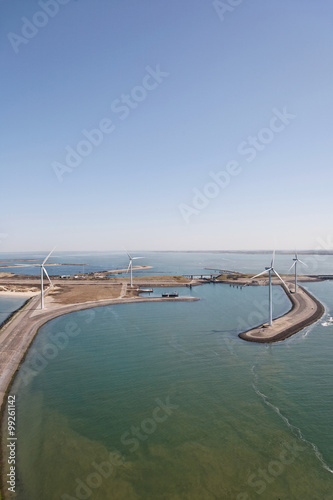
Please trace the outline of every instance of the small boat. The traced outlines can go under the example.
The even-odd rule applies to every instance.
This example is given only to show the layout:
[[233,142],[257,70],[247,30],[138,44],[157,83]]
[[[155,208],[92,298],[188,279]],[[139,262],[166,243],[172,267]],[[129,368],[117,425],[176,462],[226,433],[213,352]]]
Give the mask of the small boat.
[[174,291],[176,292],[162,293],[162,297],[172,298],[173,297],[178,297],[178,292]]

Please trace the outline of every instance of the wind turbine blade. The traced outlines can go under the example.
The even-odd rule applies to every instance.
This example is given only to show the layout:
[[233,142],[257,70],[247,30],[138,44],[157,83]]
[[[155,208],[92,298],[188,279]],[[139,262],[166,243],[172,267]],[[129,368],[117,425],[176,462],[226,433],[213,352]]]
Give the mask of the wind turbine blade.
[[131,260],[130,262],[127,269],[126,273],[128,273],[130,269],[131,265]]
[[269,270],[266,270],[252,277],[252,279],[253,279],[262,275],[268,273]]
[[299,259],[298,260],[299,262],[307,267],[309,266],[304,262]]
[[274,248],[271,264],[272,269],[274,267],[275,255],[275,249]]
[[42,269],[48,279],[49,282],[52,287],[53,287],[53,285],[47,272],[45,268],[44,267],[43,265],[42,268]]
[[129,259],[132,259],[131,255],[129,254],[125,248],[123,248],[124,252],[128,255]]
[[142,259],[145,257],[133,257],[132,260]]
[[289,269],[288,271],[290,271],[296,264],[296,260]]
[[287,288],[288,290],[288,288],[286,284],[279,274],[277,272],[275,269],[272,269],[272,270],[275,274],[281,281],[285,286]]
[[42,266],[44,266],[44,265],[48,259],[55,249],[57,247],[54,247],[44,260],[42,263]]

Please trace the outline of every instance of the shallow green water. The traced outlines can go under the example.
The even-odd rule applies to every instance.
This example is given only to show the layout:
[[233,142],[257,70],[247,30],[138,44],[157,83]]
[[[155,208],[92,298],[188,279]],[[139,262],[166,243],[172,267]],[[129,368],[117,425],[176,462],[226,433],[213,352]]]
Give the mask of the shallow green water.
[[[332,382],[333,327],[323,327],[320,323],[282,343],[267,346],[247,343],[238,339],[236,332],[261,322],[267,313],[267,287],[238,289],[223,285],[206,285],[192,290],[192,294],[202,298],[199,302],[183,303],[127,304],[74,313],[50,322],[41,329],[12,389],[17,398],[18,424],[18,500],[47,500],[91,498],[101,500],[181,500],[233,500],[267,499],[331,500],[333,487],[332,402],[331,392]],[[325,302],[329,311],[333,310],[332,296],[333,284],[319,283],[307,287]],[[275,315],[283,314],[290,306],[281,289],[274,286]]]

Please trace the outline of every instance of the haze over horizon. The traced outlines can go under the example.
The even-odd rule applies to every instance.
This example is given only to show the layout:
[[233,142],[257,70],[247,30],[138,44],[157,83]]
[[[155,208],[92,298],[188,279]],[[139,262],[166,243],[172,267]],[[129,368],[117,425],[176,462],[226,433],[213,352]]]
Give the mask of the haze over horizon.
[[135,248],[150,250],[286,250],[332,250],[332,153],[331,124],[333,111],[331,58],[333,45],[332,4],[315,4],[311,0],[239,2],[238,7],[227,1],[168,1],[111,3],[106,0],[18,0],[0,3],[1,59],[7,75],[3,80],[1,180],[0,252],[48,251],[56,244],[58,251],[105,251]]
[[[195,249],[197,250],[185,249],[181,250],[177,249],[162,249],[158,250],[150,249],[137,249],[130,249],[128,250],[133,256],[141,253],[184,253],[229,254],[267,254],[271,256],[273,253],[273,249],[243,249],[245,250],[233,249],[226,250],[220,249]],[[19,260],[25,260],[25,257],[36,257],[36,255],[40,256],[41,258],[49,254],[49,249],[43,248],[32,250],[27,250],[15,251],[11,250],[6,252],[0,250],[0,258],[5,264],[12,257],[23,256]],[[75,249],[71,250],[56,249],[51,257],[51,261],[57,260],[63,254],[67,255],[74,253],[79,255],[90,254],[116,254],[125,255],[124,251],[120,249],[88,250]],[[333,255],[333,249],[317,248],[311,249],[304,249],[300,251],[291,249],[275,249],[275,255],[290,255],[294,256],[296,252],[298,256],[305,255]]]

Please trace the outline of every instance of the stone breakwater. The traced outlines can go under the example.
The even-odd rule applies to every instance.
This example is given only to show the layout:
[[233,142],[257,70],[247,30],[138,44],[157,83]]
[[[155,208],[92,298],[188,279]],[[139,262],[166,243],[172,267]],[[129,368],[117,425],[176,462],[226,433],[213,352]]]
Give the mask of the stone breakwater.
[[245,332],[240,333],[238,337],[248,341],[262,343],[270,343],[284,340],[294,334],[317,321],[324,313],[324,307],[315,297],[302,287],[298,286],[298,293],[291,293],[284,285],[283,288],[292,304],[291,310],[284,315],[274,320],[271,327],[266,324],[262,324]]

